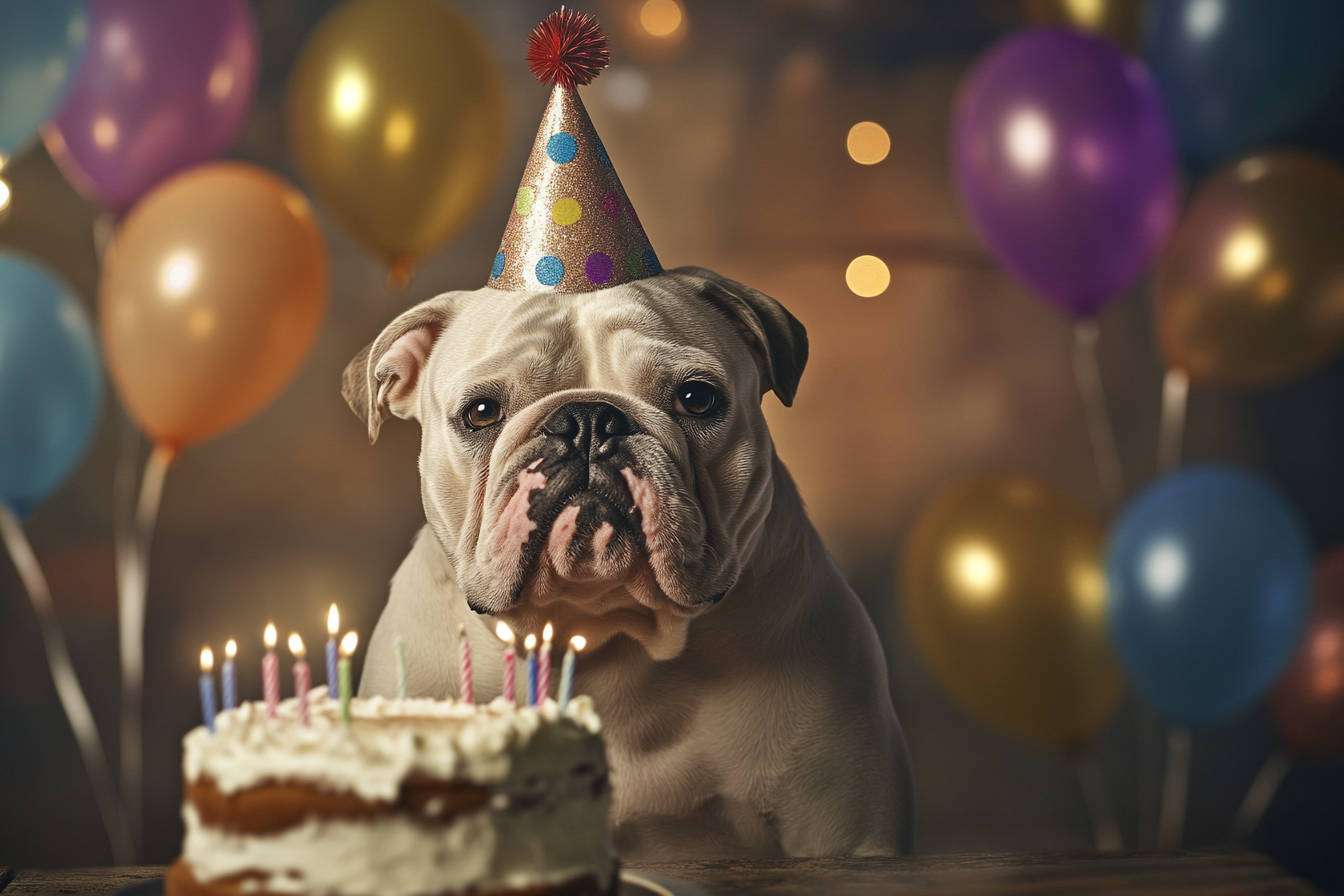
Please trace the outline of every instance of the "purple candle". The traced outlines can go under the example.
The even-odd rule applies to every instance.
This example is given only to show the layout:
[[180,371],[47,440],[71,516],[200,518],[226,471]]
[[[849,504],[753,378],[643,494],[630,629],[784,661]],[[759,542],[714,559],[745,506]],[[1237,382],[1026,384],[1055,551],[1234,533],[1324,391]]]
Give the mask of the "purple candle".
[[329,611],[327,624],[329,636],[326,646],[325,656],[326,662],[326,676],[328,688],[328,694],[331,699],[338,699],[338,652],[336,635],[339,630],[340,621],[337,607],[333,602]]
[[234,664],[237,648],[236,642],[231,638],[225,645],[225,660],[222,666],[222,689],[223,707],[226,710],[237,707],[236,680]]
[[538,670],[536,649],[537,641],[535,634],[529,634],[525,639],[524,645],[527,651],[526,667],[527,671],[527,693],[526,706],[536,706],[538,692],[537,687],[537,674]]

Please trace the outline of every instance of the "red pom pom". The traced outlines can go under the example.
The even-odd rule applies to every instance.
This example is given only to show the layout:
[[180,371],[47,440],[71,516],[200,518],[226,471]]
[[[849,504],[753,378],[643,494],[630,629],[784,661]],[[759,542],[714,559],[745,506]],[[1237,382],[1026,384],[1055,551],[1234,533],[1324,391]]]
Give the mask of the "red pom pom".
[[544,84],[555,84],[568,89],[589,83],[608,65],[610,57],[606,37],[593,16],[570,10],[562,10],[551,14],[536,27],[530,37],[527,60],[530,71]]

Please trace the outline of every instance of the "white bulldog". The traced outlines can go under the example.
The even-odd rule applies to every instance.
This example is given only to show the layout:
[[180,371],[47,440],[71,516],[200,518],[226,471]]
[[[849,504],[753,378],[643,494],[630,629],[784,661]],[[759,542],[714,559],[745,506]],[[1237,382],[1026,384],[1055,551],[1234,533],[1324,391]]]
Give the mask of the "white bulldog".
[[913,791],[907,749],[889,697],[886,665],[872,623],[806,516],[799,493],[774,450],[759,401],[769,389],[790,405],[808,353],[805,330],[776,300],[704,269],[686,268],[591,293],[477,291],[442,294],[402,314],[346,368],[343,393],[374,439],[388,414],[420,421],[422,495],[428,523],[392,580],[390,599],[369,644],[361,695],[396,693],[395,639],[402,639],[410,656],[411,694],[442,698],[459,693],[457,630],[464,624],[473,650],[476,700],[489,700],[500,693],[502,646],[493,633],[498,618],[522,634],[555,624],[557,656],[573,633],[589,640],[578,664],[576,692],[592,695],[602,717],[613,786],[612,841],[627,862],[737,857],[899,854],[913,847]]

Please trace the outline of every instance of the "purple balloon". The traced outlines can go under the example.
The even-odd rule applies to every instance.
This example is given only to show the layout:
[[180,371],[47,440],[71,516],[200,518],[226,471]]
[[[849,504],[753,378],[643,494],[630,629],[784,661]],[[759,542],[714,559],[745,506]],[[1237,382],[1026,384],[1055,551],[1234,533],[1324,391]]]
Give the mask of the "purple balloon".
[[1173,227],[1177,215],[1178,171],[1173,136],[1157,88],[1144,65],[1104,40],[1058,27],[1024,30],[987,52],[963,82],[956,103],[952,134],[954,171],[964,200],[983,238],[1006,267],[1050,302],[1076,316],[1092,315],[1134,282],[1157,253]]
[[42,134],[50,152],[75,186],[117,213],[126,209],[153,186],[173,172],[221,156],[235,139],[252,105],[258,83],[260,55],[257,25],[247,0],[90,0],[91,18],[87,50],[64,103]]

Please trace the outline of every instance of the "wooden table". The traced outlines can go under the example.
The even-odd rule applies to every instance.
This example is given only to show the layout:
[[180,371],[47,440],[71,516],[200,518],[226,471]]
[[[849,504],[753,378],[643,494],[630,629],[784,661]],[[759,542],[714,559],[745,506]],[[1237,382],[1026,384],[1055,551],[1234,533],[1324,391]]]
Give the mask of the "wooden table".
[[[761,894],[768,896],[875,896],[896,893],[946,893],[961,896],[1036,894],[1115,896],[1122,894],[1162,894],[1166,896],[1269,896],[1301,896],[1318,892],[1259,854],[1230,851],[1195,851],[1175,853],[1082,854],[1078,853],[957,855],[896,859],[833,858],[770,860],[732,860],[626,866],[634,872],[693,883],[714,896]],[[97,896],[139,880],[162,875],[163,866],[38,871],[0,868],[1,896]]]

